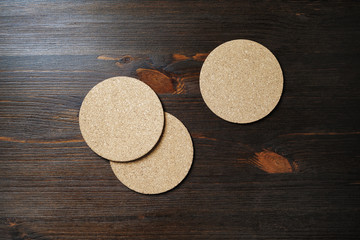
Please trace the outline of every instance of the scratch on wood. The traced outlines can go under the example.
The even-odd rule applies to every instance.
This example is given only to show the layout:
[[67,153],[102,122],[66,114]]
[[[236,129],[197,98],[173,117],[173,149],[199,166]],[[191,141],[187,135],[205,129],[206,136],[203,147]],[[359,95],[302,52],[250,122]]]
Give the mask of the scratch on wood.
[[109,60],[107,61],[111,60],[113,61],[116,60],[120,60],[121,57],[117,57],[106,55],[101,55],[96,58],[99,60]]
[[217,141],[217,140],[216,138],[212,138],[202,135],[204,134],[198,133],[193,133],[191,134],[193,138],[202,139],[210,140],[213,141]]
[[210,53],[197,53],[191,57],[189,57],[185,55],[181,54],[176,54],[176,53],[172,55],[174,61],[182,61],[191,59],[197,61],[204,61],[208,55]]
[[154,69],[146,69],[140,68],[136,70],[139,79],[147,84],[157,93],[172,93],[174,92],[174,88],[170,77],[159,71]]
[[265,149],[261,152],[255,153],[255,157],[251,159],[250,160],[250,164],[251,164],[257,167],[265,172],[272,174],[277,173],[291,173],[295,171],[295,169],[293,170],[288,160],[284,157],[274,152]]
[[0,141],[10,142],[19,143],[29,143],[46,144],[52,144],[69,143],[73,143],[84,142],[84,140],[82,139],[77,139],[61,140],[43,141],[39,140],[23,139],[18,139],[10,137],[0,137]]
[[122,56],[118,57],[106,55],[101,55],[96,58],[100,60],[113,61],[118,61],[114,64],[117,66],[121,68],[125,66],[123,65],[130,63],[135,60],[135,58],[129,55]]

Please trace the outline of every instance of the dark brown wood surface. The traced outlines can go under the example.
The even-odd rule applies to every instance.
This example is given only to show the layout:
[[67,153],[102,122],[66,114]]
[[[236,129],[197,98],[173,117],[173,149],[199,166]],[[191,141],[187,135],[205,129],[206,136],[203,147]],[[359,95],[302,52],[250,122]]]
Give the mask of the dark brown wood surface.
[[[360,80],[360,5],[358,1],[157,1],[11,1],[0,1],[0,239],[279,239],[358,239],[360,211]],[[128,189],[118,181],[112,172],[108,162],[91,151],[81,137],[78,124],[78,112],[83,98],[93,86],[104,79],[119,75],[136,77],[147,83],[158,93],[166,111],[178,117],[187,127],[192,136],[195,150],[193,166],[187,178],[175,189],[164,194],[152,196],[138,194]],[[277,56],[284,73],[285,85],[281,102],[269,116],[255,123],[243,125],[229,123],[217,117],[208,109],[200,95],[198,81],[201,66],[208,53],[218,45],[226,41],[241,38],[252,39],[265,45]]]

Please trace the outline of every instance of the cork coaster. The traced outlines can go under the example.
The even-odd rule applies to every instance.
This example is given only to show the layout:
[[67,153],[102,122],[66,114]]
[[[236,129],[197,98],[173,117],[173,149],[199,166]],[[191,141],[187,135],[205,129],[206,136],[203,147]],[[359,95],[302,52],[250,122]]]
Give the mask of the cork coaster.
[[114,161],[130,161],[141,157],[150,151],[158,141],[161,135],[164,124],[164,114],[161,102],[154,91],[146,84],[136,79],[128,77],[114,77],[105,80],[93,87],[86,96],[81,106],[79,117],[79,123],[81,132],[84,139],[90,148],[99,155],[107,159]]
[[129,188],[137,192],[145,194],[158,194],[170,190],[179,184],[186,176],[192,164],[193,156],[193,147],[190,134],[180,120],[168,113],[165,113],[165,125],[163,134],[157,146],[147,155],[135,161],[126,163],[114,162],[110,162],[112,170],[120,181]]
[[206,59],[202,67],[200,75],[200,88],[203,99],[212,112],[221,118],[230,122],[239,123],[248,123],[256,121],[268,115],[275,107],[279,101],[283,90],[283,76],[281,68],[275,56],[264,46],[254,41],[241,39],[227,42],[219,46],[212,51]]

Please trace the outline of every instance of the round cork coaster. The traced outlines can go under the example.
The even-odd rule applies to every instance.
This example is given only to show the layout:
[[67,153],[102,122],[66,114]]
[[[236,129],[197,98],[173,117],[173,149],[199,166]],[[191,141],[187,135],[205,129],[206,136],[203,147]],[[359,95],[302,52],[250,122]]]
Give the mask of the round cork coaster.
[[180,120],[168,113],[165,113],[165,125],[163,134],[157,146],[147,155],[135,161],[124,163],[110,161],[111,167],[117,178],[127,187],[137,192],[145,194],[157,194],[165,192],[172,189],[180,183],[186,176],[192,164],[193,156],[193,146],[190,134]]
[[128,77],[114,77],[105,80],[93,87],[86,96],[81,106],[79,117],[79,123],[81,132],[84,139],[90,148],[99,155],[107,159],[114,161],[130,161],[141,157],[150,151],[158,141],[161,135],[164,124],[164,114],[161,102],[154,91],[146,84],[136,79]]
[[268,115],[275,107],[279,101],[283,90],[283,76],[281,68],[275,56],[264,46],[254,41],[241,39],[227,42],[214,49],[207,57],[202,67],[200,75],[200,88],[203,99],[212,112],[221,118],[230,122],[239,123],[248,123],[256,121]]

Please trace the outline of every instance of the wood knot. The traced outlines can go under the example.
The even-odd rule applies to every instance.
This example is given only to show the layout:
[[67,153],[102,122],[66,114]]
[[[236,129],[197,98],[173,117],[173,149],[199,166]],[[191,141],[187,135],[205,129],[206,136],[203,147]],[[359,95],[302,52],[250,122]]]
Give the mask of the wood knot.
[[135,59],[133,57],[129,56],[123,56],[123,57],[119,59],[119,62],[122,64],[126,64],[131,62]]
[[174,88],[170,77],[159,71],[154,69],[146,69],[140,68],[136,70],[137,76],[138,74],[139,79],[148,85],[157,93],[172,93],[174,92]]
[[294,172],[297,168],[293,169],[288,159],[274,152],[265,149],[261,152],[255,153],[255,155],[253,159],[251,159],[251,163],[255,166],[262,170],[262,171],[273,174],[276,173],[290,173]]

